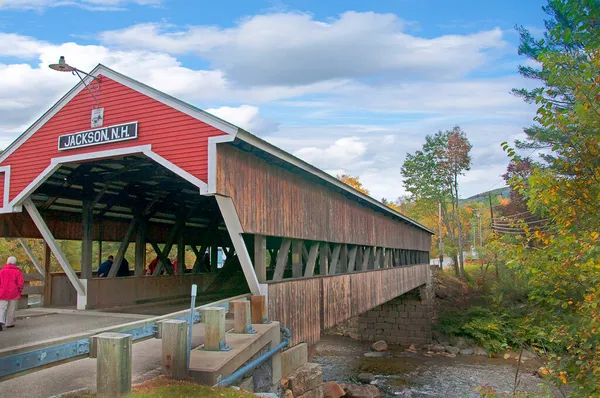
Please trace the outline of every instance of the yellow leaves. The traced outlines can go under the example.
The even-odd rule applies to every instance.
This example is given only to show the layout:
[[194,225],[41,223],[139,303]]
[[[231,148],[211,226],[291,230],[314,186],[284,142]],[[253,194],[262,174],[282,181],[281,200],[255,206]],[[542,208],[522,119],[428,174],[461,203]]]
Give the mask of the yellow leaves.
[[368,195],[370,194],[369,190],[364,187],[357,176],[353,176],[346,174],[342,174],[344,175],[338,175],[337,178],[344,183],[365,194]]
[[567,384],[567,380],[566,373],[565,371],[561,371],[559,374],[559,378],[563,384]]
[[600,233],[596,232],[598,231],[593,231],[590,235],[593,241],[594,240],[598,240],[600,237]]

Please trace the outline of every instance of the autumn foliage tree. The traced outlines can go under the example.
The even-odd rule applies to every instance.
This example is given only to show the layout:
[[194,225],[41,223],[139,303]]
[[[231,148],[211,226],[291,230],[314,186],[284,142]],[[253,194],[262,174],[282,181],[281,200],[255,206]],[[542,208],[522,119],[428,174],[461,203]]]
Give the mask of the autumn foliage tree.
[[348,174],[344,174],[340,175],[337,175],[337,179],[338,179],[344,183],[365,194],[368,195],[370,194],[369,190],[364,187],[360,181],[358,176],[352,176]]
[[[442,217],[449,239],[457,249],[459,261],[455,269],[457,274],[464,277],[463,240],[463,230],[461,224],[458,190],[458,177],[470,168],[471,159],[469,154],[471,146],[464,132],[457,126],[451,130],[441,131],[432,136],[427,135],[422,149],[407,155],[401,170],[405,189],[417,200],[427,200],[441,204]],[[451,209],[448,213],[448,204],[450,204]]]
[[[511,179],[512,186],[517,187],[531,212],[550,221],[544,230],[531,230],[527,234],[503,238],[507,263],[526,281],[530,290],[528,300],[534,304],[530,316],[532,325],[541,326],[539,335],[558,348],[550,353],[550,376],[559,386],[569,384],[574,396],[600,396],[600,212],[600,78],[600,3],[593,0],[568,1],[564,0],[550,0],[544,9],[549,16],[543,38],[538,40],[523,27],[518,28],[521,36],[520,53],[534,61],[538,66],[521,67],[520,71],[525,77],[536,80],[541,85],[534,90],[520,89],[514,91],[527,101],[539,105],[534,126],[526,128],[527,140],[515,143],[519,147],[544,149],[542,160],[532,165],[531,172],[526,176],[514,174]],[[509,146],[504,144],[514,164],[518,164],[522,161]]]

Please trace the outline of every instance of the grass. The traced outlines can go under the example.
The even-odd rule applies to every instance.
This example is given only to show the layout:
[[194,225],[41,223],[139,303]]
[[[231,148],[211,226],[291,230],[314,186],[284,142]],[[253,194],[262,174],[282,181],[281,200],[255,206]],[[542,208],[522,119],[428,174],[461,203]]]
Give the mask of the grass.
[[[193,381],[182,381],[170,380],[162,376],[133,387],[132,392],[124,396],[124,398],[171,398],[192,397],[237,398],[257,398],[254,394],[241,390],[236,390],[229,388],[214,388],[209,386],[201,385]],[[91,393],[77,394],[68,395],[64,398],[95,398],[97,394]]]

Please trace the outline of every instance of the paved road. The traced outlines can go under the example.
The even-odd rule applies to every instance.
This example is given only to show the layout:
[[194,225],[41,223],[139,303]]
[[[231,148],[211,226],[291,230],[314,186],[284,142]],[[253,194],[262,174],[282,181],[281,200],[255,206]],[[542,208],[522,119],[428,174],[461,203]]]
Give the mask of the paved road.
[[51,310],[43,315],[36,314],[33,316],[22,319],[17,318],[17,320],[14,328],[6,329],[0,333],[0,350],[7,348],[70,335],[81,333],[88,331],[135,321],[140,319],[147,318],[148,316],[113,314],[95,313],[85,314],[73,312],[57,313],[52,313]]
[[[96,376],[96,359],[82,359],[8,380],[0,383],[0,398],[44,398],[84,388],[95,390]],[[161,371],[161,340],[152,339],[133,344],[133,357],[132,368],[134,384],[143,382],[159,375]],[[202,344],[204,340],[204,324],[198,324],[194,326],[192,345],[196,347]],[[227,322],[228,329],[232,327],[232,322]]]

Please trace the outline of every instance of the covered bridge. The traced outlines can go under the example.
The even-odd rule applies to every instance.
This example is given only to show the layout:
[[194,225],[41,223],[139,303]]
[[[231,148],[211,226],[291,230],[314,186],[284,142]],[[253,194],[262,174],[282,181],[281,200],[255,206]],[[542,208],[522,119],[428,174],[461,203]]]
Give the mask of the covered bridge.
[[[90,90],[82,83],[76,85],[0,155],[0,219],[5,237],[42,238],[48,247],[45,260],[33,258],[45,280],[45,305],[75,306],[79,309],[104,308],[185,297],[194,282],[204,293],[221,294],[241,290],[268,295],[270,317],[298,330],[295,340],[315,341],[320,331],[425,283],[432,231],[294,156],[221,119],[99,64],[84,80]],[[121,242],[115,256],[108,278],[97,278],[96,271],[100,258],[94,257],[92,247],[102,246],[102,242]],[[78,264],[70,263],[57,240],[81,240],[81,257]],[[116,277],[130,245],[136,246],[129,277]],[[152,247],[160,260],[151,275],[147,275],[147,247]],[[50,252],[58,260],[63,272],[50,273]],[[217,250],[224,250],[227,256],[224,268],[217,269]],[[186,248],[197,255],[193,264],[184,264]],[[172,250],[176,253],[177,267],[168,259]]]

